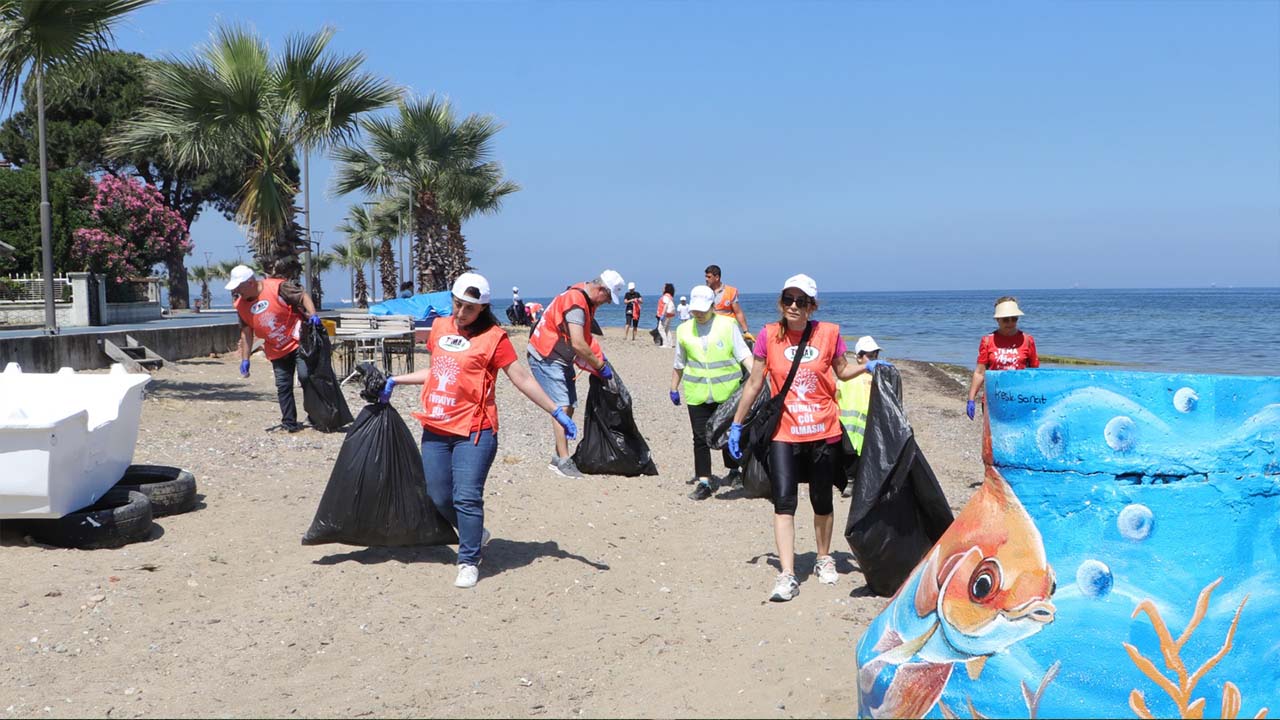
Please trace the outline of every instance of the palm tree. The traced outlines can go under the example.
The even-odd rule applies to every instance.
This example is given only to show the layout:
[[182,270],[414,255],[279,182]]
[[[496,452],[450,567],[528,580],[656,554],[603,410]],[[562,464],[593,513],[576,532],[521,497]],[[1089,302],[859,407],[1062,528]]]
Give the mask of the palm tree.
[[330,252],[320,252],[313,255],[311,259],[311,269],[312,275],[310,283],[310,291],[317,309],[322,309],[323,289],[321,280],[323,273],[329,271],[336,264],[336,257]]
[[193,280],[200,282],[201,288],[201,297],[204,308],[207,309],[211,306],[211,293],[209,287],[209,282],[217,277],[217,269],[210,266],[196,266],[188,269],[188,276]]
[[152,0],[98,0],[94,2],[78,2],[74,0],[0,0],[0,108],[9,105],[17,98],[24,73],[29,69],[35,75],[37,91],[37,119],[40,156],[42,266],[45,285],[44,302],[46,331],[52,333],[57,330],[54,296],[50,205],[48,195],[48,168],[46,154],[44,91],[44,78],[47,70],[56,65],[89,60],[97,53],[108,49],[112,36],[112,27],[126,14],[149,3]]
[[269,261],[296,254],[300,230],[294,219],[294,198],[298,190],[289,173],[295,149],[319,147],[348,138],[354,132],[356,115],[391,102],[397,94],[393,86],[358,72],[362,56],[335,57],[324,53],[332,30],[289,39],[282,56],[272,59],[267,43],[247,28],[220,26],[215,28],[210,42],[195,55],[153,63],[149,75],[150,102],[115,137],[110,145],[121,150],[160,146],[178,168],[198,170],[209,166],[213,159],[233,152],[248,158],[238,196],[237,220],[250,228],[258,256]]
[[442,213],[445,219],[446,240],[448,249],[449,277],[453,278],[472,269],[462,226],[465,221],[478,214],[492,214],[499,210],[504,197],[519,190],[520,185],[502,178],[501,167],[494,163],[487,163],[466,173],[460,181],[451,184],[451,190],[445,196],[442,205]]
[[409,199],[414,234],[418,285],[421,292],[439,291],[445,288],[449,280],[442,207],[443,200],[471,175],[489,165],[492,139],[502,127],[490,116],[471,115],[460,121],[456,119],[449,102],[434,96],[400,103],[396,116],[364,118],[359,122],[367,140],[367,147],[345,146],[335,149],[334,156],[338,163],[334,184],[338,195],[359,190]]
[[374,255],[372,246],[364,240],[353,236],[346,243],[333,245],[334,261],[338,266],[347,268],[353,273],[352,288],[352,297],[357,307],[364,308],[368,307],[368,287],[364,273],[364,265],[372,259]]

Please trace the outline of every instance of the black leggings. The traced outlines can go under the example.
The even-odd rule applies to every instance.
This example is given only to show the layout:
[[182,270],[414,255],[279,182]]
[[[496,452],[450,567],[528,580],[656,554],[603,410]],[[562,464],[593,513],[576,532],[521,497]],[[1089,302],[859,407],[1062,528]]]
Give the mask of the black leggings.
[[798,500],[798,483],[808,481],[810,502],[815,515],[829,515],[833,513],[832,491],[835,473],[843,471],[836,459],[840,449],[839,443],[829,443],[825,440],[796,443],[772,441],[769,448],[769,472],[771,480],[772,500],[776,514],[795,516]]

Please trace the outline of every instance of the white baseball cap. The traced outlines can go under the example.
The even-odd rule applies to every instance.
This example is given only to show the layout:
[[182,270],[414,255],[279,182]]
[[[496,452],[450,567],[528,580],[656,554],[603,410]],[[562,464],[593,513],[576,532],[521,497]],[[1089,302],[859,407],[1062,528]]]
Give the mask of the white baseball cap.
[[881,350],[881,348],[871,336],[862,336],[857,341],[855,345],[855,354],[869,353]]
[[617,272],[610,269],[606,269],[600,275],[600,282],[609,290],[611,297],[611,302],[615,304],[620,303],[623,299],[625,283],[623,277]]
[[634,290],[635,288],[635,283],[633,282],[628,282],[627,286],[628,290]]
[[680,299],[681,302],[685,302],[687,301],[687,297],[685,296],[681,296]]
[[784,290],[791,288],[799,289],[811,298],[817,298],[817,284],[812,278],[804,274],[797,274],[787,279],[782,288]]
[[245,282],[255,278],[255,274],[252,268],[246,265],[241,264],[234,267],[229,274],[229,281],[224,288],[229,291],[233,291]]
[[698,285],[691,289],[690,294],[689,309],[693,311],[704,312],[710,310],[714,303],[715,297],[714,291],[709,287],[705,285]]
[[514,287],[513,285],[512,292],[518,292],[518,287]]
[[[461,301],[470,303],[489,304],[491,300],[491,291],[489,282],[481,274],[468,272],[460,275],[454,282],[452,288],[452,295]],[[480,295],[479,299],[473,298],[465,294],[467,288],[476,288]]]

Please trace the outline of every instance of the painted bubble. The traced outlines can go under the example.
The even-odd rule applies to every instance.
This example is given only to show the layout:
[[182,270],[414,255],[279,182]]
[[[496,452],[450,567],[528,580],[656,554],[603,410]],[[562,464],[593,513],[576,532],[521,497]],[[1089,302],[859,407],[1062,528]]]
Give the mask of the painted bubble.
[[1098,560],[1088,559],[1081,563],[1076,574],[1076,583],[1079,590],[1084,596],[1094,598],[1103,598],[1109,594],[1114,582],[1112,573],[1106,564]]
[[1131,504],[1122,509],[1118,517],[1117,526],[1122,536],[1129,540],[1139,541],[1144,540],[1151,534],[1154,524],[1154,517],[1152,511],[1143,504]]
[[1176,410],[1182,413],[1191,413],[1196,407],[1199,400],[1198,394],[1192,389],[1188,387],[1183,387],[1175,392],[1173,399],[1173,403]]
[[1124,452],[1132,449],[1136,441],[1137,427],[1133,420],[1126,416],[1117,416],[1108,422],[1104,429],[1104,435],[1107,445],[1118,452]]
[[1036,433],[1036,444],[1042,455],[1047,458],[1055,458],[1061,456],[1065,449],[1067,441],[1067,432],[1066,427],[1056,421],[1051,420],[1041,424]]

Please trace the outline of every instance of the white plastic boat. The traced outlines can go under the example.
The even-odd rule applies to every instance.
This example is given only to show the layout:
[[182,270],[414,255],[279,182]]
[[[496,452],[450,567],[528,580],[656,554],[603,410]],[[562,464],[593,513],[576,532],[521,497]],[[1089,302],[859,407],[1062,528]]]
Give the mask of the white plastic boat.
[[151,376],[126,373],[120,364],[113,365],[109,373],[77,373],[66,367],[55,373],[24,373],[16,363],[9,363],[0,375],[0,519],[58,518],[92,504],[121,479],[132,460],[139,429],[144,387]]

